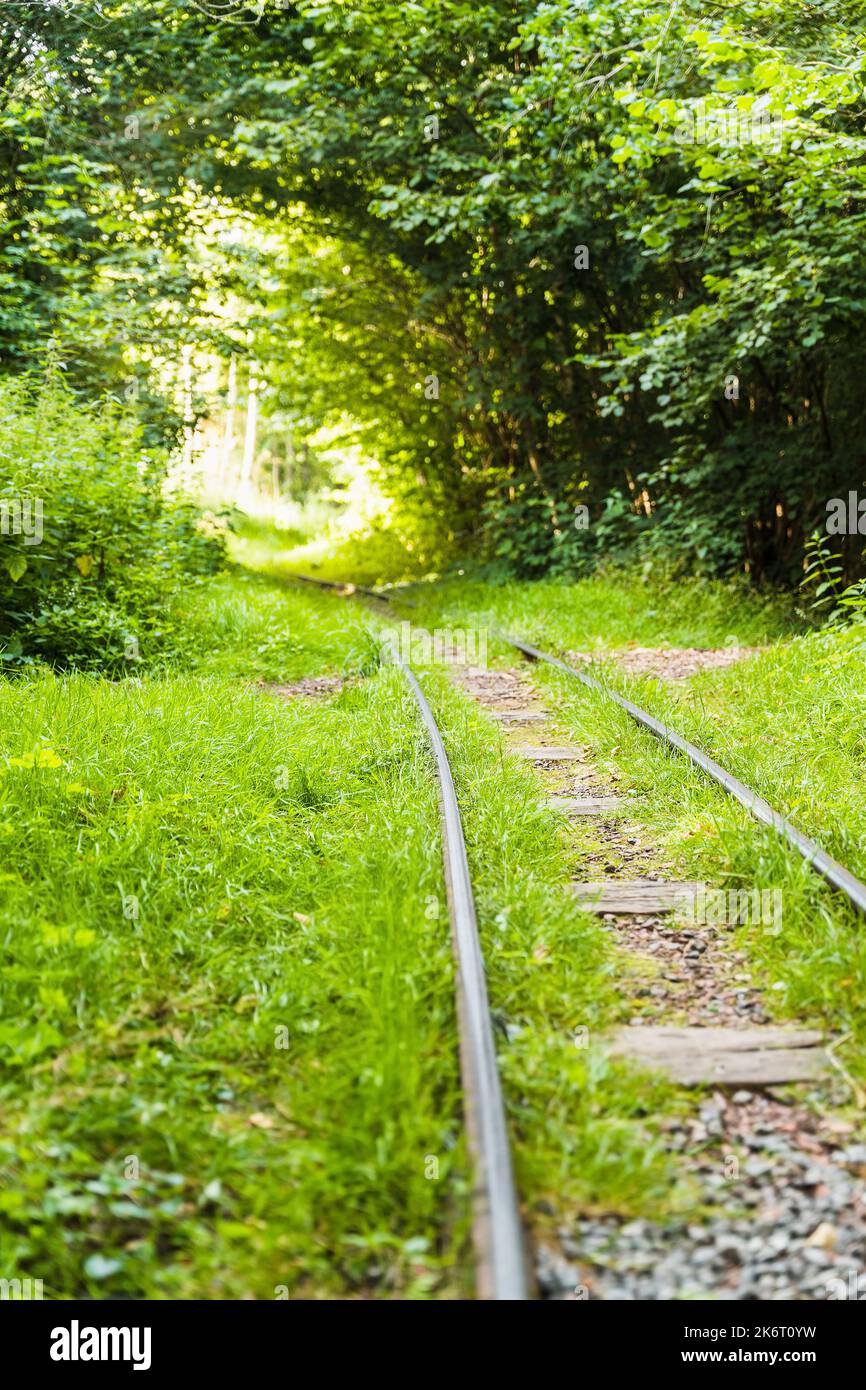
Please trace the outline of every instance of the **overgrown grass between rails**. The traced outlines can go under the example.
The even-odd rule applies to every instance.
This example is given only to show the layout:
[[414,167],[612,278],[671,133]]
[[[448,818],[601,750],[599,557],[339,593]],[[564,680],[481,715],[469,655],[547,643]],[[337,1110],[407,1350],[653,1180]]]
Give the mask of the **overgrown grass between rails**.
[[[864,1080],[863,1043],[866,1039],[866,929],[862,919],[841,896],[829,888],[795,851],[688,762],[640,728],[614,704],[552,671],[537,670],[534,677],[549,688],[558,711],[576,736],[595,747],[602,771],[609,766],[626,779],[619,790],[637,792],[629,815],[647,828],[658,846],[672,858],[683,875],[722,888],[781,890],[781,923],[746,923],[735,931],[735,938],[745,949],[766,989],[766,1005],[779,1018],[818,1023],[836,1037],[852,1037],[841,1053],[853,1073]],[[740,772],[753,784],[766,780],[741,767]],[[684,719],[670,721],[683,731]],[[828,834],[819,834],[819,840],[834,840]],[[704,747],[712,740],[699,737]]]
[[[540,664],[526,669],[551,692],[551,702],[581,739],[640,796],[634,810],[686,876],[701,877],[714,886],[782,889],[784,926],[777,936],[760,925],[737,933],[767,985],[769,1006],[782,1018],[817,1020],[839,1035],[852,1035],[839,1054],[862,1080],[866,991],[866,929],[861,919],[807,867],[798,854],[758,823],[678,754],[666,749],[611,702]],[[862,714],[866,636],[861,624],[840,632],[787,633],[787,640],[725,670],[703,673],[674,687],[649,678],[630,679],[604,658],[599,675],[690,739],[761,794],[857,874],[866,878],[866,802],[862,794],[866,744]],[[499,626],[555,652],[597,648],[600,655],[624,645],[720,645],[728,631],[743,645],[760,644],[786,635],[784,610],[726,585],[695,582],[671,587],[662,605],[652,586],[643,592],[626,576],[621,587],[602,578],[575,585],[520,585],[415,589],[414,622]],[[514,650],[491,640],[490,659],[507,665],[526,664]]]
[[[0,777],[2,998],[0,1093],[2,1104],[0,1270],[43,1279],[47,1296],[272,1297],[283,1286],[293,1294],[441,1295],[466,1288],[467,1181],[463,1150],[450,946],[446,925],[427,910],[443,895],[436,800],[424,739],[402,679],[393,671],[346,690],[329,705],[285,704],[219,676],[182,675],[136,683],[47,675],[0,686],[5,774]],[[335,605],[333,623],[346,622],[342,659],[351,648],[353,620]],[[242,600],[234,618],[248,635],[259,623]],[[310,650],[298,652],[292,675],[311,662]]]
[[[571,728],[640,793],[633,810],[684,874],[720,887],[782,889],[784,930],[776,936],[761,926],[740,931],[739,938],[767,984],[769,1005],[780,1017],[813,1019],[856,1041],[841,1050],[860,1077],[864,1069],[854,1050],[862,1036],[866,978],[863,924],[839,895],[826,888],[800,857],[676,754],[668,751],[612,704],[539,664],[532,674],[549,685]],[[601,674],[619,689],[686,735],[752,786],[861,876],[866,876],[866,803],[862,795],[866,742],[861,719],[865,641],[862,626],[840,632],[789,633],[788,640],[726,670],[704,673],[677,686],[625,678],[612,663],[603,663]],[[718,646],[729,633],[746,646],[782,636],[789,620],[774,600],[758,599],[736,586],[696,581],[658,591],[627,575],[585,581],[577,585],[423,586],[413,591],[412,624],[507,627],[550,648],[614,649],[627,642]],[[491,640],[491,659],[513,665],[524,661],[513,650]]]
[[655,1122],[677,1104],[673,1090],[662,1081],[642,1076],[606,1058],[599,1035],[613,1022],[624,1017],[624,1005],[616,990],[617,958],[608,936],[593,917],[578,910],[565,884],[575,871],[555,817],[542,805],[542,785],[529,769],[503,754],[501,731],[452,686],[442,670],[427,670],[422,679],[441,725],[456,779],[467,841],[515,1154],[519,1187],[536,1224],[549,1214],[592,1207],[663,1215],[688,1204],[689,1194],[678,1188]]
[[778,1018],[818,1024],[837,1036],[851,1035],[841,1054],[854,1072],[863,1079],[864,1004],[866,1000],[866,934],[862,920],[842,897],[824,884],[799,855],[688,762],[640,728],[613,703],[548,668],[537,667],[532,676],[548,690],[559,715],[575,736],[596,749],[599,771],[614,771],[622,778],[618,790],[636,795],[629,803],[629,817],[644,825],[655,843],[684,878],[696,878],[714,887],[781,891],[781,922],[753,922],[737,927],[733,938],[744,947],[766,991],[766,1005]]

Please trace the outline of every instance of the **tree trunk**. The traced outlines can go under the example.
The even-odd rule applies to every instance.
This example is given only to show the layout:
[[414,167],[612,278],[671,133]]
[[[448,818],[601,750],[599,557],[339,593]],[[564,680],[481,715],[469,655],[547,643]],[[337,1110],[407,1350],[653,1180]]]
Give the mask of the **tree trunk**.
[[181,350],[181,374],[184,441],[183,450],[183,461],[184,469],[188,470],[192,464],[194,425],[192,399],[192,347],[186,344]]
[[257,366],[254,362],[250,364],[247,406],[246,427],[243,458],[237,497],[239,507],[251,499],[251,483],[256,447],[258,408],[258,389]]
[[220,483],[225,484],[229,477],[234,449],[234,439],[235,419],[237,403],[237,369],[236,356],[232,354],[229,365],[227,399],[225,423],[220,462]]
[[284,469],[284,485],[287,496],[291,497],[295,478],[295,462],[296,456],[292,428],[287,429]]

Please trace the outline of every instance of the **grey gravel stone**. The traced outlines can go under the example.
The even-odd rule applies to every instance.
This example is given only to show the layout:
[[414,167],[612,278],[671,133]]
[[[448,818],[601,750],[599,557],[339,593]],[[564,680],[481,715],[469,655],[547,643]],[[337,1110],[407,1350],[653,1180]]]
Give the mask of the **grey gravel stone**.
[[572,1289],[580,1282],[579,1272],[577,1268],[544,1246],[540,1248],[536,1264],[536,1275],[542,1292],[555,1293]]
[[[573,1286],[584,1283],[594,1299],[615,1301],[665,1301],[695,1298],[774,1301],[823,1300],[830,1296],[831,1280],[846,1279],[848,1269],[862,1270],[866,1248],[866,1184],[830,1163],[815,1163],[814,1155],[797,1150],[794,1140],[768,1134],[765,1145],[743,1144],[750,1155],[733,1182],[719,1177],[718,1156],[698,1155],[695,1159],[710,1208],[708,1220],[658,1223],[641,1218],[624,1223],[613,1217],[588,1218],[573,1228],[560,1228],[560,1259],[546,1252],[539,1256],[539,1284],[549,1298],[568,1297]],[[806,1243],[821,1224],[834,1226],[834,1249],[810,1246]],[[723,1110],[713,1100],[701,1106],[701,1123],[722,1123]]]
[[754,1157],[747,1160],[743,1167],[744,1172],[750,1177],[759,1178],[773,1171],[773,1165],[761,1158]]
[[808,1247],[802,1250],[802,1258],[809,1263],[813,1265],[826,1266],[835,1263],[834,1258],[829,1252],[819,1248],[813,1247]]

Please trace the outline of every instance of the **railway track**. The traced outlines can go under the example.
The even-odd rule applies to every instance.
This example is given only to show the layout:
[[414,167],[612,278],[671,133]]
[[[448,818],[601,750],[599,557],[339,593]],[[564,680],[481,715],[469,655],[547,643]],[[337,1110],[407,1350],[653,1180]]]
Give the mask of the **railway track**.
[[465,1119],[473,1170],[473,1235],[476,1254],[476,1281],[479,1298],[520,1301],[529,1296],[521,1217],[515,1186],[491,1022],[484,965],[462,824],[453,778],[441,734],[415,674],[404,662],[397,660],[414,696],[433,751],[439,787],[444,863],[453,946],[457,970],[457,994]]
[[[623,709],[634,721],[684,756],[736,800],[759,821],[772,829],[798,852],[811,868],[833,888],[845,896],[861,915],[866,916],[866,885],[776,810],[753,789],[734,776],[690,741],[589,673],[578,669],[559,658],[507,633],[496,631],[495,636],[530,660],[547,664],[605,697]],[[360,594],[390,606],[393,598],[374,589],[313,579],[307,576],[294,576],[304,582],[348,596]]]
[[[530,1296],[523,1228],[513,1170],[486,983],[486,977],[463,829],[454,781],[441,733],[413,669],[398,657],[394,660],[408,684],[430,743],[438,782],[444,865],[453,951],[456,965],[456,988],[460,1043],[460,1062],[465,1121],[472,1167],[472,1223],[477,1297],[485,1300],[524,1301]],[[358,594],[387,603],[387,599],[374,590],[298,576],[303,582],[346,597]]]
[[604,696],[624,710],[632,719],[666,744],[684,755],[735,799],[758,820],[771,828],[787,841],[826,882],[843,894],[862,915],[866,915],[866,885],[796,827],[756,792],[675,731],[594,677],[519,639],[500,632],[499,637],[531,660],[548,664]]
[[[476,1289],[480,1299],[521,1300],[531,1297],[524,1235],[513,1171],[468,860],[455,787],[442,737],[414,670],[396,655],[392,661],[402,672],[414,698],[431,747],[438,779],[444,861],[453,949],[457,968],[457,1000],[465,1119],[473,1170],[473,1237],[476,1259]],[[866,916],[866,886],[754,791],[686,739],[597,678],[516,637],[498,631],[496,636],[531,661],[545,663],[620,706],[639,725],[686,758],[733,797],[756,819],[772,829],[801,855],[806,863],[860,912]],[[359,596],[390,606],[392,597],[368,588],[295,576],[303,582],[346,597]],[[552,755],[568,750],[547,749]]]

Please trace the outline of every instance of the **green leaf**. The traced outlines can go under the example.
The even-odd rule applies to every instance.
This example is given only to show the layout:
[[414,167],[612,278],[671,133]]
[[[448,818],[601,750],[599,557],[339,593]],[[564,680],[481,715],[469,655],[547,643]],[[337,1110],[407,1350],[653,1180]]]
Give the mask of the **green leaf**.
[[28,569],[28,563],[24,556],[19,553],[13,555],[4,561],[4,567],[14,583],[17,583]]

